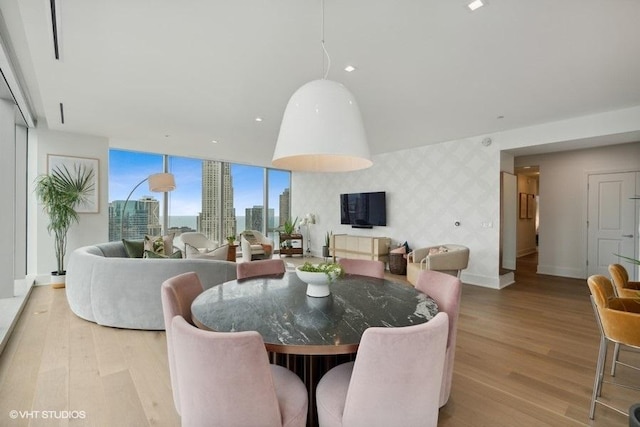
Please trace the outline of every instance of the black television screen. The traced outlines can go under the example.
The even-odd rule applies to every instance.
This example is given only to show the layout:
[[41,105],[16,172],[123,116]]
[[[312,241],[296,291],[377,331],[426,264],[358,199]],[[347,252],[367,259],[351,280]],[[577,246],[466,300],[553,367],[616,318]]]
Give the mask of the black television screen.
[[366,193],[349,193],[340,195],[341,215],[341,224],[348,224],[354,227],[369,228],[373,226],[386,226],[386,192],[368,192]]

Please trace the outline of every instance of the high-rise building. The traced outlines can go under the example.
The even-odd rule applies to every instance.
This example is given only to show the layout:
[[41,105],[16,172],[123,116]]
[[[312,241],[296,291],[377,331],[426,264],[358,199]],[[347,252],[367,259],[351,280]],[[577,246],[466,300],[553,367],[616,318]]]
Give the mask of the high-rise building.
[[291,214],[290,207],[290,192],[289,188],[285,188],[279,197],[279,226],[282,227],[287,220],[290,219]]
[[152,197],[148,196],[144,196],[138,200],[129,200],[126,204],[126,209],[124,200],[115,200],[110,203],[109,210],[109,241],[115,241],[122,239],[143,239],[145,235],[157,236],[161,234],[161,225],[159,219],[159,201]]
[[[245,208],[245,230],[257,230],[261,232],[265,232],[263,225],[263,217],[264,207],[260,205],[255,205],[251,208]],[[275,212],[273,208],[269,208],[267,212],[267,233],[275,228]]]
[[229,163],[216,161],[206,160],[202,162],[202,211],[198,216],[197,225],[198,231],[206,235],[209,239],[221,242],[228,236],[236,236],[236,219],[235,210],[233,204],[233,187],[230,167]]

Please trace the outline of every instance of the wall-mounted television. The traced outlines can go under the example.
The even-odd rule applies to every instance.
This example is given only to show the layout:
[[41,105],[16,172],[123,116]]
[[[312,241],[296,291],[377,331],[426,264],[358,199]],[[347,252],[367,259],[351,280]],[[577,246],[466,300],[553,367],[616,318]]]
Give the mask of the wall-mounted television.
[[340,195],[341,220],[341,224],[351,225],[355,228],[370,228],[374,226],[386,226],[386,192],[366,192],[364,193],[348,193]]

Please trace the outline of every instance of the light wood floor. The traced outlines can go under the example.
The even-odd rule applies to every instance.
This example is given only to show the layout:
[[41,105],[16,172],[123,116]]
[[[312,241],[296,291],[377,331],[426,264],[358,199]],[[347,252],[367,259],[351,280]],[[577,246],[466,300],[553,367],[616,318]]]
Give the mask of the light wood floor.
[[[440,412],[439,426],[627,426],[627,418],[599,405],[593,423],[587,417],[599,340],[585,281],[535,275],[525,259],[520,261],[517,283],[500,291],[465,285],[463,292],[451,400]],[[64,290],[36,287],[0,359],[0,426],[178,426],[180,421],[174,410],[168,372],[164,332],[122,330],[98,326],[80,319],[69,311]],[[640,401],[640,392],[605,385],[602,394],[623,408]],[[47,419],[37,418],[10,418],[10,410],[25,411],[56,411]],[[617,380],[640,384],[640,375],[625,367],[619,368]],[[69,421],[49,418],[66,414],[58,411],[79,411],[71,414],[85,417]],[[623,352],[622,359],[640,361],[637,353]]]

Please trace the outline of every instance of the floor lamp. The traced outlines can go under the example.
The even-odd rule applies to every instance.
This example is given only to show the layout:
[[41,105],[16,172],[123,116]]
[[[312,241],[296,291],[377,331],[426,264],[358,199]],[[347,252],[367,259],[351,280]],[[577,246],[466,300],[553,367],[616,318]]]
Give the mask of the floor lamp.
[[121,239],[124,238],[123,232],[124,228],[124,216],[126,211],[126,207],[134,191],[147,180],[148,182],[150,191],[155,192],[164,192],[164,193],[172,191],[176,188],[174,175],[170,173],[155,173],[157,174],[152,174],[140,181],[131,191],[127,197],[121,211]]
[[307,244],[306,255],[304,256],[311,256],[310,243],[310,227],[308,227],[312,224],[315,224],[316,220],[315,215],[311,213],[307,213],[303,219],[302,224],[302,225],[306,225],[307,229]]

